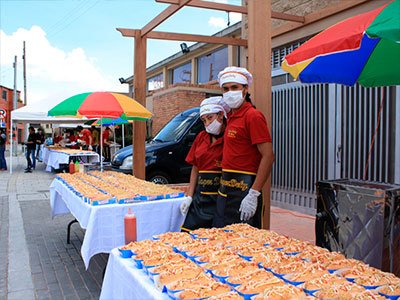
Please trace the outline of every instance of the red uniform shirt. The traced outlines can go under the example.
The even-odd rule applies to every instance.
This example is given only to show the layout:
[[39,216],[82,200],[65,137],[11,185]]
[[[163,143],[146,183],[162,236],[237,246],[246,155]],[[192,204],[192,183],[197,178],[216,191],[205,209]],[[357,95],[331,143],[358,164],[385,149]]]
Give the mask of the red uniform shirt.
[[59,143],[62,139],[63,141],[63,137],[61,136],[54,136],[53,142],[55,143]]
[[[77,137],[73,134],[72,133],[69,137],[69,141],[72,143],[73,142],[77,142]],[[71,146],[71,149],[77,149],[79,148],[78,145],[73,145],[75,146]]]
[[69,136],[69,141],[72,142],[76,142],[77,140],[76,136],[72,134],[72,135]]
[[256,173],[258,169],[261,158],[261,155],[258,150],[257,145],[258,144],[272,141],[267,125],[266,119],[262,113],[254,108],[251,103],[247,102],[242,105],[242,107],[230,115],[228,120],[224,135],[224,141],[222,167],[223,169],[241,171]]
[[109,130],[105,130],[102,134],[103,142],[103,144],[109,140],[110,132]]
[[81,139],[85,141],[86,145],[91,145],[90,140],[91,135],[92,137],[91,131],[88,129],[83,129],[81,132],[82,135]]
[[221,165],[223,146],[223,137],[218,138],[212,145],[210,135],[204,130],[198,134],[186,158],[186,162],[197,167],[200,171],[204,170],[211,171],[221,171]]

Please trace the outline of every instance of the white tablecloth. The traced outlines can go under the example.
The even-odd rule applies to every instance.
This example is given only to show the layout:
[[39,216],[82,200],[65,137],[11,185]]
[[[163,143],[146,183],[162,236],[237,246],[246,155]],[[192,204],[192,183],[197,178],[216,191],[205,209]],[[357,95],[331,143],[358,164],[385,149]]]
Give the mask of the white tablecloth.
[[125,300],[132,299],[170,299],[166,293],[163,293],[156,289],[153,282],[149,278],[143,271],[135,268],[133,259],[125,259],[120,257],[118,249],[113,249],[110,254],[108,261],[105,275],[103,281],[100,297],[101,300],[117,300],[121,299]]
[[67,188],[67,186],[58,179],[54,179],[50,187],[50,196],[51,214],[53,218],[57,215],[71,213],[79,222],[80,226],[86,230],[81,250],[81,254],[86,267],[88,269],[90,258],[94,255],[100,253],[108,253],[114,248],[125,244],[124,235],[124,215],[128,212],[128,208],[131,207],[137,218],[137,239],[140,240],[152,238],[153,235],[171,231],[180,231],[180,227],[183,223],[184,219],[180,212],[180,205],[185,198],[168,199],[126,204],[112,204],[93,206],[83,202],[80,198]]
[[60,168],[60,164],[68,164],[70,160],[70,157],[78,157],[85,161],[87,163],[92,163],[99,162],[99,154],[95,152],[91,153],[87,153],[80,155],[72,155],[65,153],[57,151],[53,151],[49,149],[45,147],[44,146],[42,156],[42,160],[46,165],[46,171],[47,171],[51,172],[53,167],[53,169],[58,169]]

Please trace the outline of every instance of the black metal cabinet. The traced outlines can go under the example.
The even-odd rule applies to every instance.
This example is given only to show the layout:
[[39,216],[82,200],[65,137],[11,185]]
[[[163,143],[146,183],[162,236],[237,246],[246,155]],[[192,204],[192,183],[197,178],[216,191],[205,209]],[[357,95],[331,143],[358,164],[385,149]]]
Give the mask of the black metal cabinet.
[[400,185],[395,185],[383,183],[346,179],[322,181],[317,183],[317,211],[315,227],[317,245],[333,251],[341,252],[349,258],[359,259],[374,267],[400,275],[400,189]]

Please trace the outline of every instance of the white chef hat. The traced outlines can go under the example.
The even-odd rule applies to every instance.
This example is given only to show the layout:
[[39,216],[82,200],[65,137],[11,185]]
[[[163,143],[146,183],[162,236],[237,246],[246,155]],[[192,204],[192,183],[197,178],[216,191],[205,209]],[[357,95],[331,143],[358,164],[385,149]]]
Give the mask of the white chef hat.
[[231,82],[239,83],[245,85],[251,86],[253,77],[252,76],[252,75],[246,68],[230,66],[219,72],[218,76],[218,80],[221,87],[224,83]]
[[201,103],[200,108],[200,116],[202,116],[206,114],[223,112],[225,116],[230,110],[229,106],[224,102],[221,96],[215,96],[217,97],[212,97],[204,99]]

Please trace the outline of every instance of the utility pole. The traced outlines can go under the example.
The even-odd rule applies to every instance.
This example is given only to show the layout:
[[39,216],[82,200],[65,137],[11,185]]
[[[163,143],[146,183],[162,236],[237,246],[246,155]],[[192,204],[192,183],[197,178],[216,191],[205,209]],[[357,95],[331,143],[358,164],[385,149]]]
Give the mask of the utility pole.
[[26,79],[26,54],[25,41],[23,41],[23,71],[24,89],[24,105],[27,105],[27,96]]
[[[17,109],[17,56],[15,56],[14,65],[13,63],[14,69],[14,82],[13,101],[13,110]],[[17,151],[16,144],[14,144],[14,124],[13,124],[11,116],[10,115],[10,133],[11,137],[10,142],[11,147],[10,152],[11,153],[15,156],[17,155]],[[11,159],[10,166],[12,170],[12,160]],[[11,115],[11,111],[10,114]]]
[[13,100],[13,110],[17,109],[17,56],[15,56],[13,67],[14,67],[14,83]]

